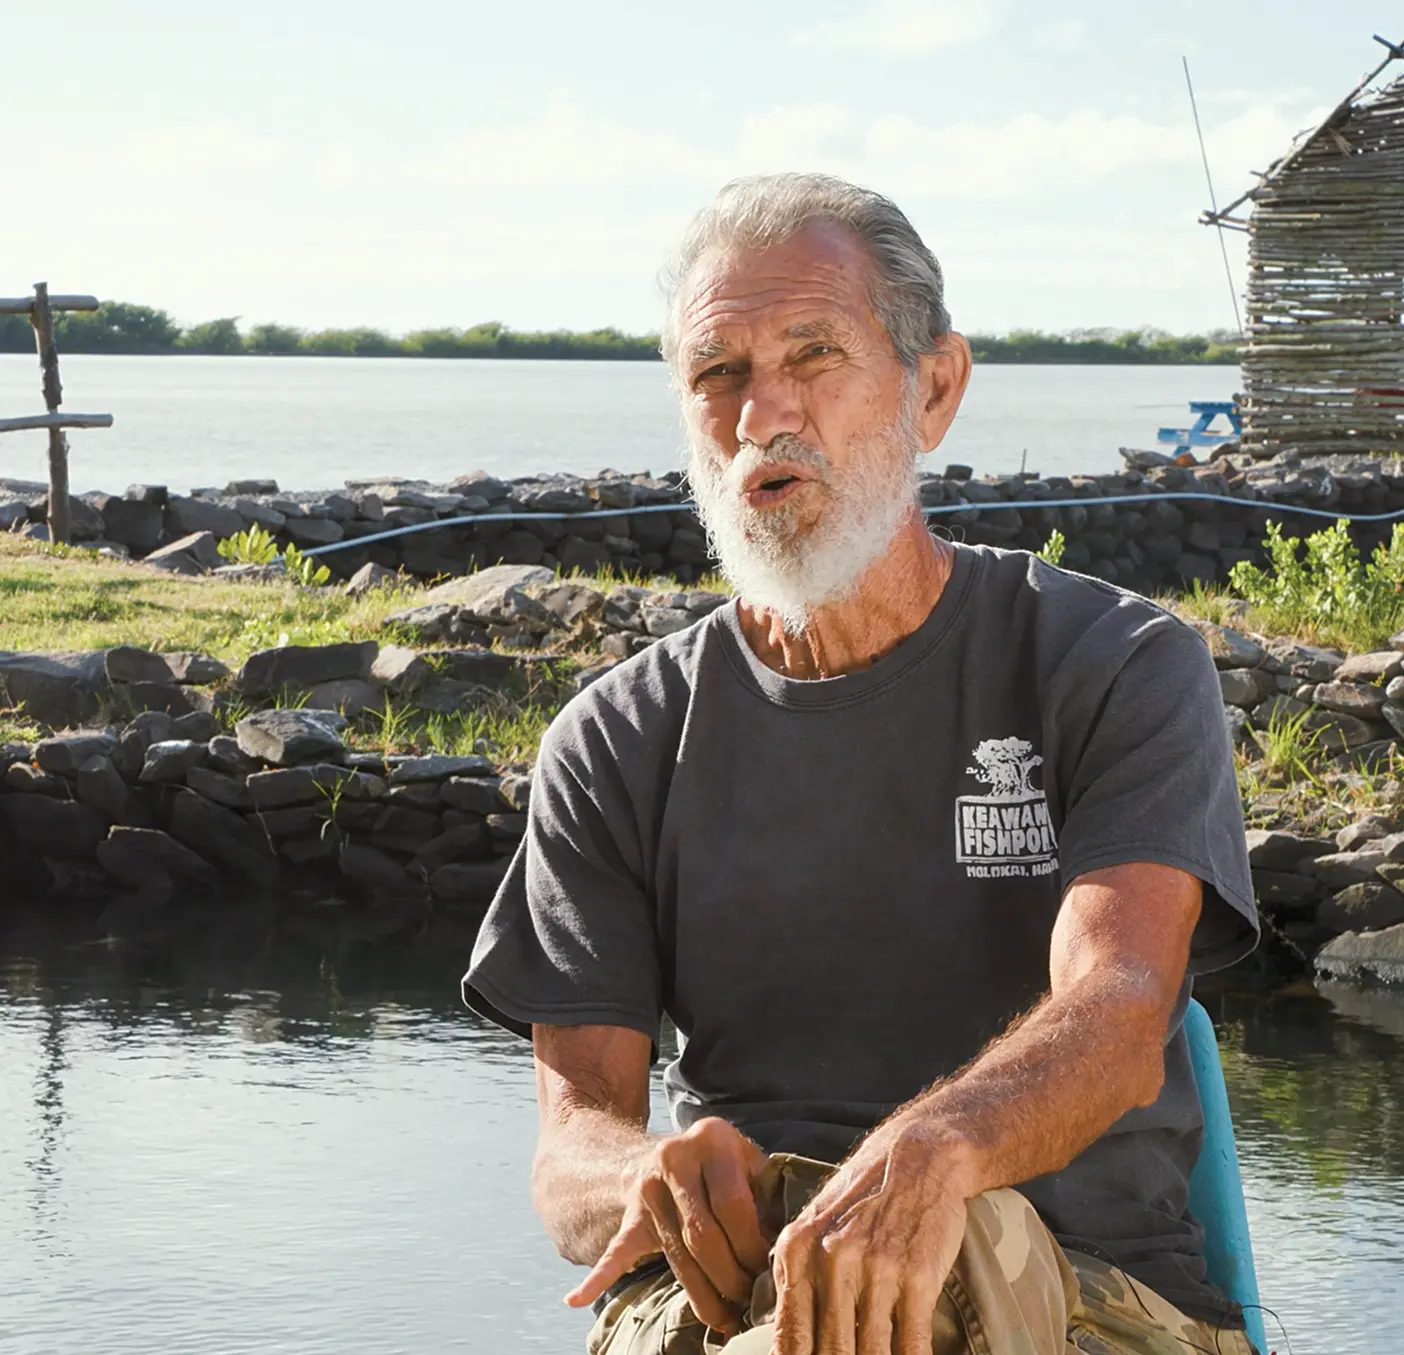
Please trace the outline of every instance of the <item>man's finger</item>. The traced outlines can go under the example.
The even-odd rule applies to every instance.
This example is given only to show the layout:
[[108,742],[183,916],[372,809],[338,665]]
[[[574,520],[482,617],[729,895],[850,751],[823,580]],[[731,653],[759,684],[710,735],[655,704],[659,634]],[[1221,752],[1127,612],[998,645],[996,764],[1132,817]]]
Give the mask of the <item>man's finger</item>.
[[700,1267],[713,1289],[730,1304],[740,1308],[750,1299],[751,1279],[734,1255],[723,1226],[713,1213],[701,1168],[694,1160],[685,1160],[677,1165],[664,1163],[664,1182],[670,1194],[675,1217],[682,1245]]
[[782,1231],[776,1243],[772,1264],[777,1294],[773,1355],[815,1355],[815,1291],[811,1265],[814,1247],[813,1237],[805,1227],[792,1224]]
[[898,1300],[895,1317],[895,1328],[890,1349],[901,1355],[930,1355],[932,1349],[934,1317],[940,1291],[922,1285],[904,1289]]
[[694,1313],[706,1326],[723,1331],[732,1331],[736,1326],[739,1315],[739,1305],[729,1302],[717,1288],[685,1242],[675,1201],[663,1183],[659,1182],[653,1190],[646,1192],[644,1202],[661,1249],[678,1281],[682,1284]]
[[[857,1355],[892,1355],[896,1307],[900,1297],[899,1269],[889,1258],[869,1256],[868,1263],[864,1267],[857,1316]],[[923,1355],[929,1355],[929,1344]]]
[[736,1259],[747,1274],[753,1277],[764,1270],[768,1260],[769,1248],[763,1234],[751,1184],[740,1163],[733,1157],[706,1160],[703,1165],[702,1173],[708,1201]]
[[641,1261],[659,1253],[659,1244],[647,1215],[622,1224],[620,1229],[589,1273],[576,1288],[566,1295],[566,1303],[573,1307],[583,1307],[592,1303],[611,1286]]
[[816,1273],[818,1349],[825,1355],[855,1355],[857,1336],[857,1315],[859,1295],[865,1280],[863,1246],[865,1237],[849,1235],[837,1237],[831,1234],[825,1236],[816,1250],[811,1266]]

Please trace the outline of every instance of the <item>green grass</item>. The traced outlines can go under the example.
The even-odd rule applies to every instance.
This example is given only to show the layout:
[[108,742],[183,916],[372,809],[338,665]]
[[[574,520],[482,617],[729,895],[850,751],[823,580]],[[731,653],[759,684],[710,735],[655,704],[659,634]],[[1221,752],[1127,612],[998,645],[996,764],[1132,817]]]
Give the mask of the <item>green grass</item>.
[[379,624],[389,612],[415,605],[421,593],[411,586],[375,590],[353,599],[336,589],[311,591],[285,583],[238,583],[215,579],[170,575],[136,565],[99,558],[86,551],[54,549],[0,536],[0,648],[14,650],[90,650],[128,644],[159,651],[196,650],[214,655],[234,667],[254,651],[283,643],[312,644],[379,638]]

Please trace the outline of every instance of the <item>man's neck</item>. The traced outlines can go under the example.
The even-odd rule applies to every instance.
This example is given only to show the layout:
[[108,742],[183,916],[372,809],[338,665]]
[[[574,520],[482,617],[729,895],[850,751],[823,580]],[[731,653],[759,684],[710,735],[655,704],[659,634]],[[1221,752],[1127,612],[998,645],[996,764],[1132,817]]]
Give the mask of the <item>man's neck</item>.
[[883,555],[864,573],[852,595],[839,602],[822,607],[812,613],[800,635],[787,634],[775,613],[752,607],[742,599],[739,610],[740,625],[748,644],[766,666],[787,677],[798,679],[829,678],[869,667],[918,629],[929,616],[950,577],[955,552],[949,544],[931,536],[920,516],[914,511]]

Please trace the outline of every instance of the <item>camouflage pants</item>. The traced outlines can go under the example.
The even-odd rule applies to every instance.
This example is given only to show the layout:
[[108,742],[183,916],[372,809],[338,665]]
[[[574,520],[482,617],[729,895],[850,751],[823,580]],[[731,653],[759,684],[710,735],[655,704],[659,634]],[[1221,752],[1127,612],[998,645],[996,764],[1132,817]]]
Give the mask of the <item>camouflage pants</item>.
[[[1025,1198],[1014,1190],[996,1190],[971,1200],[962,1250],[946,1284],[935,1317],[932,1355],[1184,1355],[1198,1349],[1213,1355],[1253,1355],[1245,1333],[1190,1319],[1153,1291],[1106,1263],[1060,1248]],[[729,1340],[700,1324],[670,1271],[644,1279],[613,1297],[601,1312],[587,1342],[590,1355],[770,1355],[775,1289],[768,1273],[757,1279],[743,1331]],[[762,1216],[773,1222],[793,1218],[833,1170],[828,1165],[777,1153],[758,1192]]]

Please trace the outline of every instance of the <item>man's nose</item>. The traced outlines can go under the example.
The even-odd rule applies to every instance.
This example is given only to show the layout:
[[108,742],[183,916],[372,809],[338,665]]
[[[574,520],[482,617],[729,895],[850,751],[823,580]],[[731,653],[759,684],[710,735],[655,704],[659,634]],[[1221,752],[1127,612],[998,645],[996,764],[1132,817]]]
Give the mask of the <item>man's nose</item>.
[[795,383],[778,377],[758,377],[753,374],[746,387],[736,429],[737,442],[766,446],[781,434],[800,435],[805,425],[805,416]]

